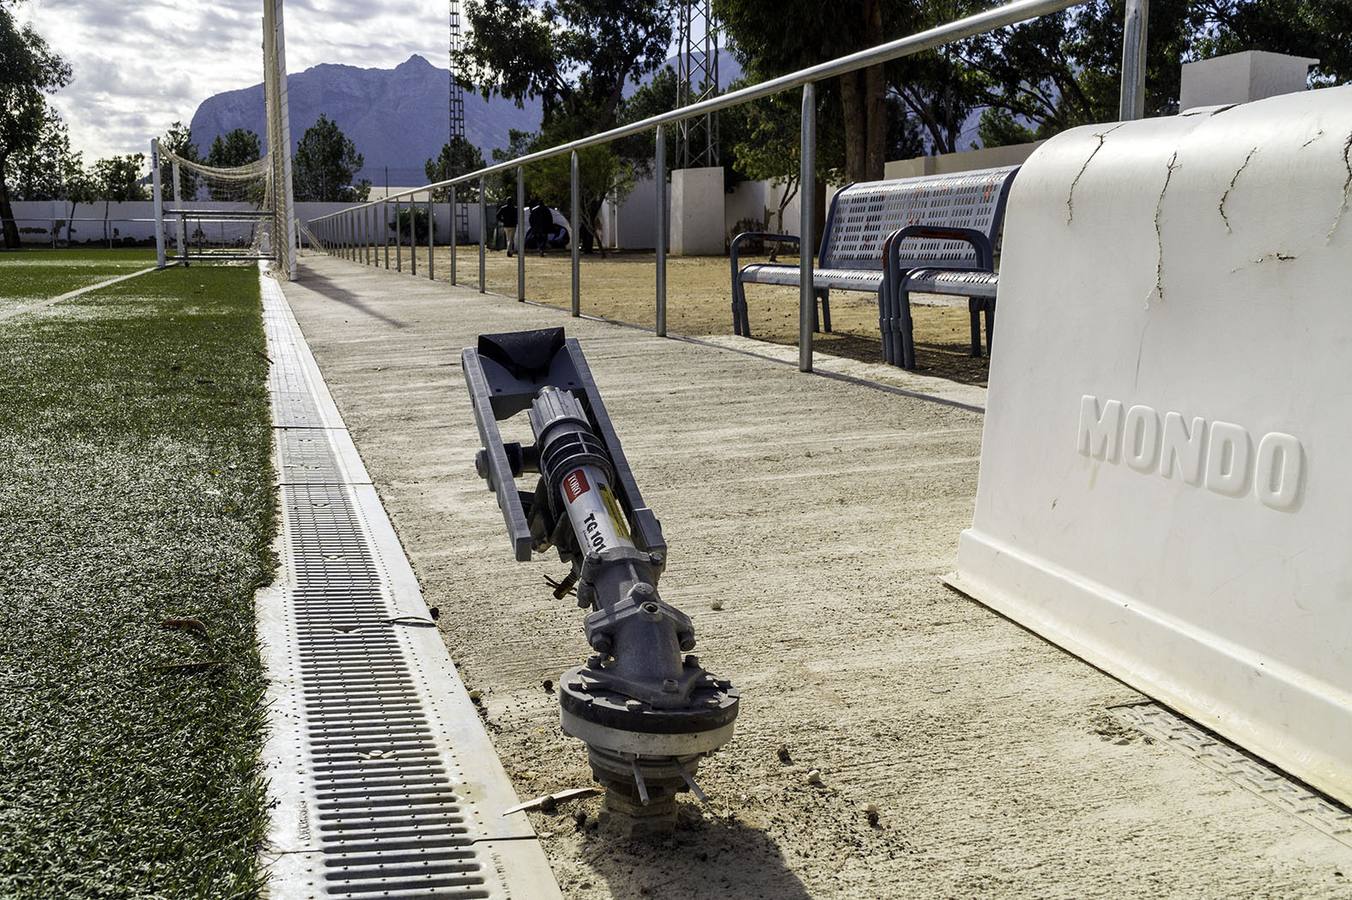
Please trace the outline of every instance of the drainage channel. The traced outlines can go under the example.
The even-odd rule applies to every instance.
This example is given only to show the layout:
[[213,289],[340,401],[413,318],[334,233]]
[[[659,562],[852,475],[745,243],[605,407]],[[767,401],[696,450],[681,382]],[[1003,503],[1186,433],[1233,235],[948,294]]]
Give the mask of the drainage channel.
[[518,799],[429,615],[411,568],[277,282],[260,273],[271,368],[270,383],[282,516],[277,583],[258,596],[259,640],[269,675],[270,733],[264,753],[273,804],[268,846],[269,896],[279,898],[558,898],[559,889],[525,815],[502,816]]

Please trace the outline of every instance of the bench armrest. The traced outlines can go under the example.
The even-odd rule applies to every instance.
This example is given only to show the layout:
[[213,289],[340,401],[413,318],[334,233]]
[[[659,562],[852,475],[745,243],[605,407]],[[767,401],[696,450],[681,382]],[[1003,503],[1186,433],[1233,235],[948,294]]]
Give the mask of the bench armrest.
[[993,245],[985,233],[976,229],[946,226],[908,225],[891,233],[883,243],[883,260],[885,269],[891,273],[897,253],[896,248],[905,239],[930,238],[962,241],[973,247],[977,256],[978,268],[987,271],[994,271]]
[[754,231],[739,233],[733,240],[730,246],[730,257],[732,270],[735,278],[738,271],[738,264],[741,246],[744,242],[756,239],[771,242],[784,242],[798,244],[801,239],[796,235]]

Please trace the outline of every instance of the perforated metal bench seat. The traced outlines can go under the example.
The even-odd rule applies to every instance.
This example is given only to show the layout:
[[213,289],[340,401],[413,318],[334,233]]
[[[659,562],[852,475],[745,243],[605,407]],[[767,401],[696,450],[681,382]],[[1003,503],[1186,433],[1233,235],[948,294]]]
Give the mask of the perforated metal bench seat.
[[[833,197],[813,270],[813,286],[826,332],[831,330],[829,296],[831,290],[848,290],[877,294],[884,360],[909,368],[915,366],[909,293],[916,290],[968,297],[972,322],[972,354],[981,355],[979,316],[985,312],[989,345],[998,280],[993,261],[1007,196],[1018,167],[1005,167],[964,173],[848,185]],[[739,267],[740,249],[751,240],[799,244],[798,236],[749,231],[734,238],[731,249],[733,332],[751,336],[744,286],[748,283],[799,286],[799,266],[763,263]]]
[[[881,286],[884,274],[881,270],[855,269],[813,269],[813,283],[815,288],[876,292]],[[795,286],[799,284],[800,271],[797,265],[767,264],[751,264],[741,270],[742,283],[750,283]]]
[[919,292],[961,296],[979,299],[996,299],[999,276],[997,272],[940,270],[912,270],[903,286],[905,290]]

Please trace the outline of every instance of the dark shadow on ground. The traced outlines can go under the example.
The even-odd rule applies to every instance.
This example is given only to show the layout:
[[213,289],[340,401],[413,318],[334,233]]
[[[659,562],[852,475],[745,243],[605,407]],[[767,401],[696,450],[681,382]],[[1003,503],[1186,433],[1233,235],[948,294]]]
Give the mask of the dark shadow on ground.
[[345,289],[332,279],[323,276],[311,269],[304,269],[297,279],[299,283],[327,298],[345,305],[362,314],[378,320],[394,328],[401,329],[407,327],[407,323],[389,316],[369,306],[357,295]]
[[[948,379],[959,383],[986,386],[988,377],[989,359],[986,355],[975,359],[970,354],[970,347],[967,343],[951,344],[916,342],[916,367],[914,371],[918,374]],[[814,340],[814,350],[867,363],[883,364],[880,338],[838,331],[829,334],[818,333]],[[782,343],[773,337],[763,337],[767,341]],[[796,347],[796,341],[784,342]]]
[[606,884],[615,900],[642,898],[648,900],[699,900],[705,898],[765,898],[769,900],[808,900],[811,895],[797,876],[789,869],[777,844],[766,833],[735,820],[700,818],[699,808],[683,809],[680,823],[673,834],[648,840],[625,840],[591,824],[583,833],[580,855]]

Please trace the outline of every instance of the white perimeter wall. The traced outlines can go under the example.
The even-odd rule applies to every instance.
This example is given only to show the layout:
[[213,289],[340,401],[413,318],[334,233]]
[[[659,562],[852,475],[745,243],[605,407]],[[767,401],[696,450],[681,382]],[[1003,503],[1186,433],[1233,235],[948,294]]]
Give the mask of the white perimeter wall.
[[[631,193],[619,204],[605,203],[602,208],[602,242],[607,247],[649,251],[656,246],[656,202],[653,179],[640,179]],[[948,173],[1022,163],[1039,144],[1035,143],[889,162],[884,170],[888,179]],[[780,230],[776,212],[784,187],[776,182],[752,181],[739,183],[731,192],[724,192],[725,243],[740,229],[737,224],[749,220],[760,222],[765,230]],[[52,218],[64,220],[70,217],[70,204],[64,201],[14,203],[23,242],[36,244],[51,243]],[[108,204],[109,232],[115,241],[128,237],[141,241],[153,239],[153,209],[151,201]],[[80,204],[74,211],[74,217],[100,220],[75,223],[72,241],[104,240],[104,203]],[[325,214],[349,208],[349,203],[296,203],[297,215],[303,223]],[[451,214],[448,203],[434,204],[435,240],[439,246],[450,242]],[[783,231],[798,233],[799,199],[796,195],[784,209]],[[479,237],[478,204],[460,204],[467,212],[469,239],[477,243]],[[213,210],[248,209],[248,204],[200,201],[192,203],[194,209]],[[212,223],[202,226],[207,233],[229,233],[230,223]],[[496,206],[490,206],[488,213],[491,237]],[[828,186],[825,199],[828,204],[838,187]],[[420,208],[426,205],[426,199],[414,198]],[[388,207],[390,222],[394,217],[393,202]],[[65,240],[65,227],[60,228],[59,242]]]
[[[116,243],[128,238],[138,241],[149,241],[154,239],[153,202],[147,201],[81,203],[73,206],[68,201],[22,201],[12,204],[23,244],[51,244],[54,219],[58,222],[58,243],[64,244],[67,238],[66,221],[72,219],[70,242],[104,241],[109,236]],[[351,204],[302,202],[295,205],[296,213],[303,223],[319,216],[350,208]],[[449,243],[451,215],[449,203],[434,204],[435,239],[438,244]],[[242,234],[248,229],[249,224],[207,222],[200,225],[209,238]],[[252,209],[249,204],[213,201],[195,201],[190,208],[214,212]],[[479,231],[477,204],[461,204],[468,214],[469,239],[477,242]],[[175,220],[166,217],[166,233],[171,241],[175,231]],[[389,219],[393,221],[393,204],[389,205]],[[194,227],[190,218],[189,231]]]

